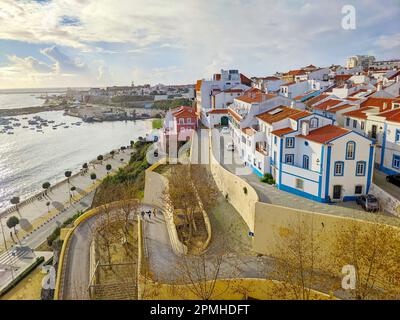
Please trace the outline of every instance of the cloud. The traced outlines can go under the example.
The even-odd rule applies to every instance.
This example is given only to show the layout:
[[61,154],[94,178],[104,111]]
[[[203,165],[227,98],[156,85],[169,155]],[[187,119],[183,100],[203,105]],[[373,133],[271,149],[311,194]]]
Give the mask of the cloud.
[[394,33],[396,34],[388,35],[381,35],[375,43],[383,49],[392,49],[399,48],[400,50],[400,33]]
[[70,74],[86,72],[87,68],[86,64],[77,59],[73,59],[61,52],[57,47],[54,46],[41,50],[41,53],[45,55],[54,61],[56,70],[60,73]]

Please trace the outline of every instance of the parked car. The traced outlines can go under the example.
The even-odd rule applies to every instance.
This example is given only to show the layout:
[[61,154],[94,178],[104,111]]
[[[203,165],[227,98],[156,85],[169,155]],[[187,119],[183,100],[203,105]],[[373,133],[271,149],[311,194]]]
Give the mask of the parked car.
[[232,143],[228,143],[227,146],[227,151],[234,151],[235,149],[235,145]]
[[389,175],[386,177],[386,181],[391,183],[399,187],[400,187],[400,174],[396,174],[392,175]]
[[227,127],[223,127],[221,131],[223,135],[224,134],[229,134],[230,132],[229,128]]
[[368,194],[366,195],[364,195],[357,197],[356,202],[358,204],[366,211],[371,211],[375,212],[379,210],[379,204],[378,200],[374,195]]

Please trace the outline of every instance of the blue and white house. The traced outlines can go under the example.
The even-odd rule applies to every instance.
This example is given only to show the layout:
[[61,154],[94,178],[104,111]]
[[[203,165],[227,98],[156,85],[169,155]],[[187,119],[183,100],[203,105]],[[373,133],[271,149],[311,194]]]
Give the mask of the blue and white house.
[[[237,145],[240,155],[245,154],[247,158],[242,159],[260,176],[266,173],[272,174],[279,189],[299,195],[320,202],[347,201],[354,200],[359,195],[368,193],[372,181],[375,146],[372,140],[354,131],[338,127],[333,124],[334,120],[302,110],[286,106],[279,106],[256,116],[260,125],[249,128],[242,128],[240,138],[254,146],[251,157],[249,157],[248,143],[244,144],[247,148],[244,154],[242,144]],[[234,141],[237,134],[232,130]]]

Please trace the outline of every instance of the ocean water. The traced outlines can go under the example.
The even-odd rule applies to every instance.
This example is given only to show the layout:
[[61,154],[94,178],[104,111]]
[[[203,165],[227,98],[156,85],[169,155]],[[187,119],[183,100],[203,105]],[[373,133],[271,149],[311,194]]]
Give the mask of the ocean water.
[[[64,116],[62,111],[36,113],[44,119],[55,121],[55,125],[64,121],[66,125],[61,126],[56,130],[52,130],[52,124],[47,127],[43,127],[43,133],[33,130],[21,128],[27,125],[27,120],[22,119],[27,117],[31,119],[34,115],[27,115],[14,117],[20,119],[21,127],[15,128],[12,135],[0,133],[0,212],[10,206],[9,200],[14,196],[20,196],[22,200],[35,193],[41,191],[41,186],[46,180],[53,184],[63,178],[66,170],[77,170],[86,162],[93,160],[100,154],[106,153],[123,145],[129,145],[130,140],[136,140],[140,136],[144,136],[152,130],[151,120],[146,120],[123,122],[84,123],[80,126],[70,125],[81,119],[68,116]],[[4,127],[0,126],[0,131]],[[70,126],[66,130],[65,126]]]
[[0,109],[13,109],[30,107],[41,106],[46,101],[43,99],[39,99],[42,93],[0,93]]

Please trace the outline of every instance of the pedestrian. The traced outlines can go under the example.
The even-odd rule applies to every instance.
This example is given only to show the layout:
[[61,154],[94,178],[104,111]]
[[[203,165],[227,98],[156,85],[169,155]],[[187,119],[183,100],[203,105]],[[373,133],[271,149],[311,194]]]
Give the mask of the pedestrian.
[[151,218],[151,213],[150,209],[147,213],[149,218],[150,220]]
[[157,213],[155,208],[154,210],[153,208],[153,213],[154,217],[156,217],[156,213]]
[[145,213],[146,212],[142,211],[141,212],[142,219],[144,219]]

